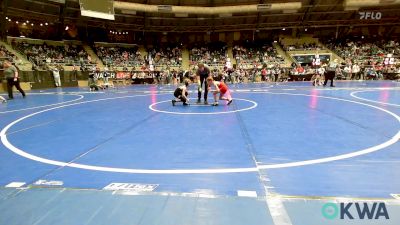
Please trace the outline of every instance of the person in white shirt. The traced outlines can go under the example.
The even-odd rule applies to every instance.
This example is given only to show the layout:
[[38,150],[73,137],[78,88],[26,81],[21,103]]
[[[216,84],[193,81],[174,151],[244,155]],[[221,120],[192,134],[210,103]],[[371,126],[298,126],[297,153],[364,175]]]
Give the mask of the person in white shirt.
[[61,86],[60,73],[59,69],[56,67],[55,67],[52,72],[53,72],[53,75],[56,87],[60,87]]
[[344,72],[346,79],[347,81],[347,79],[350,80],[352,78],[351,73],[351,66],[350,65],[346,65],[344,68]]
[[353,78],[355,79],[359,79],[360,68],[358,64],[354,64],[352,68],[352,80]]

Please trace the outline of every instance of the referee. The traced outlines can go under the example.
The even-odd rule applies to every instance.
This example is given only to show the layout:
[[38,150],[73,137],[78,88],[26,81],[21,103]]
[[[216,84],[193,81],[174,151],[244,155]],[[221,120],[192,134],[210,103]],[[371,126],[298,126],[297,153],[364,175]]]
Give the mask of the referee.
[[207,78],[210,74],[210,69],[202,63],[200,63],[199,62],[197,71],[196,73],[198,85],[198,98],[197,103],[199,103],[201,102],[201,98],[202,86],[204,82],[204,104],[208,104],[207,98],[208,94],[208,86],[206,80]]
[[14,85],[17,89],[22,95],[25,99],[26,93],[21,89],[19,81],[18,72],[17,68],[11,64],[12,63],[8,60],[6,60],[3,62],[4,72],[4,77],[6,78],[7,82],[8,99],[11,100],[13,99],[13,87]]
[[332,81],[330,83],[331,88],[332,87],[336,87],[333,84],[333,80],[335,76],[336,69],[339,65],[338,64],[338,60],[336,59],[334,60],[329,62],[329,63],[326,75],[325,76],[325,80],[323,86],[327,86],[328,80]]

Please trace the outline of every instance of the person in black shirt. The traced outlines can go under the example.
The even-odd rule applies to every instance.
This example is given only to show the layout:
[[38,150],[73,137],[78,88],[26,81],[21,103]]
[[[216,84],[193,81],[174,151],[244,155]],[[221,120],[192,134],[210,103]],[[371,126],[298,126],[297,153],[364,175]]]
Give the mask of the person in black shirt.
[[204,82],[204,104],[208,104],[207,98],[208,94],[208,88],[206,80],[207,78],[210,74],[210,70],[207,66],[202,63],[200,63],[199,62],[197,71],[196,73],[198,85],[198,98],[197,103],[200,103],[201,101],[202,86]]

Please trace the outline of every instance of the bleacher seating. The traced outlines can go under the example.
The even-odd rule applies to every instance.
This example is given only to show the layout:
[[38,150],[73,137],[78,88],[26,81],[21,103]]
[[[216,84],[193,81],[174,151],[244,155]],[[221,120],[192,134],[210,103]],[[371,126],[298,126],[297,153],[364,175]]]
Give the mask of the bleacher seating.
[[118,67],[134,67],[142,65],[144,60],[139,51],[137,46],[131,47],[130,48],[126,47],[119,47],[115,46],[111,47],[105,46],[95,46],[95,51],[97,55],[102,61],[105,65],[112,65]]
[[154,64],[154,65],[158,66],[162,65],[175,66],[181,66],[182,64],[182,46],[178,45],[170,45],[168,46],[154,46],[150,47],[147,49],[148,53],[152,60]]
[[49,45],[45,42],[42,44],[34,44],[26,42],[17,42],[13,47],[18,51],[27,56],[27,59],[34,64],[40,67],[48,66],[61,65],[70,65],[68,66],[77,65],[84,65],[90,63],[90,59],[88,58],[88,54],[84,51],[83,47],[79,45],[72,45],[66,44],[62,46]]
[[224,65],[226,61],[227,57],[227,46],[225,43],[219,42],[215,42],[217,43],[203,44],[197,44],[191,47],[189,51],[189,55],[190,65],[194,65],[200,62],[210,65],[216,66],[217,65]]

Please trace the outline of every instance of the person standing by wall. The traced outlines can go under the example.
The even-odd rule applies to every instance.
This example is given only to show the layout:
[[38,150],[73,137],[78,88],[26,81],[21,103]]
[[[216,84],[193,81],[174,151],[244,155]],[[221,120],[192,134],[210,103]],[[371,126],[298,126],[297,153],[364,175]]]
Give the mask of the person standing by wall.
[[19,80],[19,76],[17,68],[11,64],[11,62],[7,60],[6,59],[3,63],[4,71],[4,77],[6,78],[7,82],[7,88],[9,100],[13,99],[13,87],[14,85],[17,89],[22,95],[25,99],[26,94],[25,93],[20,86]]
[[360,79],[361,79],[360,70],[361,72],[360,67],[356,62],[355,64],[353,64],[352,68],[352,72],[353,74],[352,79],[357,79],[355,80]]
[[[109,85],[109,69],[107,65],[104,67],[103,76],[103,82],[106,87],[110,86]],[[132,74],[133,76],[133,73]]]
[[57,65],[53,70],[54,71],[52,71],[55,83],[56,88],[57,87],[60,87],[61,85],[60,72],[58,68],[57,69]]
[[77,79],[78,72],[77,71],[77,66],[74,64],[72,68],[72,76],[70,76],[70,83],[72,81],[76,81]]

